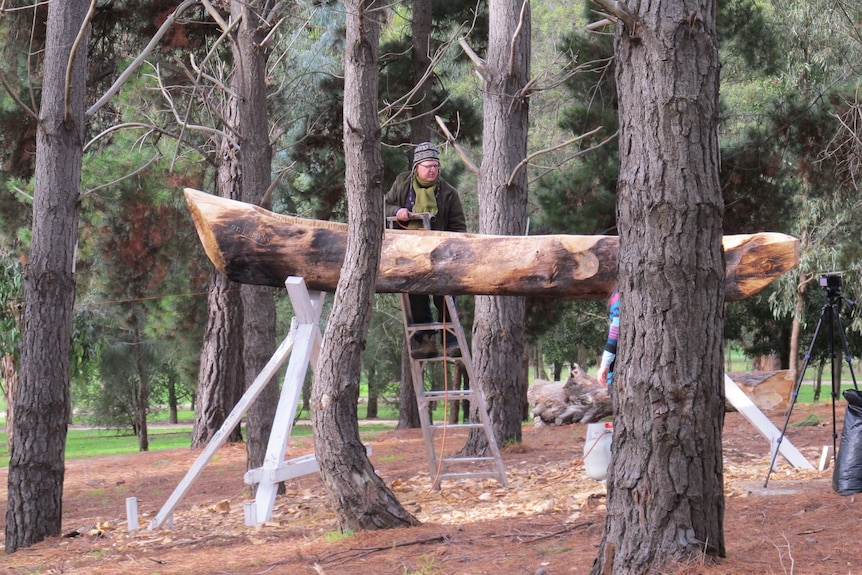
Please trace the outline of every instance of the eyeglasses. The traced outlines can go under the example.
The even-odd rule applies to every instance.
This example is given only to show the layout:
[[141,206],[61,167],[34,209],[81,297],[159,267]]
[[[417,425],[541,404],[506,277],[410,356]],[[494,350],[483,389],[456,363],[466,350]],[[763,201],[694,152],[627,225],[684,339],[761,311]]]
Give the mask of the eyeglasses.
[[440,164],[438,163],[421,163],[417,165],[426,169],[438,169],[440,168]]

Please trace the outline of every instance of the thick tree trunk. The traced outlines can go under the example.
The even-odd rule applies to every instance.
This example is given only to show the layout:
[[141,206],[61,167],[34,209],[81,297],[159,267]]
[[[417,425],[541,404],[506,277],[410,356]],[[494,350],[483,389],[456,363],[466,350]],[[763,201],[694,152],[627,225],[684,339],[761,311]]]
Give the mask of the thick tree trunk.
[[312,393],[312,418],[316,455],[321,475],[342,530],[363,530],[415,525],[419,522],[404,509],[373,468],[359,437],[357,409],[362,357],[373,307],[375,273],[379,264],[383,222],[382,161],[379,146],[380,131],[377,114],[378,50],[381,6],[362,0],[348,0],[345,4],[347,34],[345,53],[344,140],[349,218],[347,248],[333,305],[319,355],[317,376]]
[[[516,0],[491,0],[489,7],[489,47],[484,73],[483,108],[483,156],[478,183],[480,233],[522,237],[526,233],[528,188],[526,171],[521,165],[526,156],[529,109],[529,93],[525,90],[530,78],[531,16],[529,3]],[[522,437],[521,420],[525,399],[526,383],[523,365],[526,360],[526,340],[525,329],[526,301],[524,297],[504,297],[478,296],[475,303],[472,348],[474,379],[470,384],[483,391],[497,443],[501,445],[520,442]],[[464,450],[468,454],[483,454],[487,447],[486,436],[478,430],[472,430]]]
[[718,60],[715,22],[716,0],[659,0],[631,5],[640,8],[635,29],[618,23],[615,44],[619,103],[621,160],[618,197],[618,224],[620,235],[621,330],[613,386],[615,416],[605,533],[592,573],[651,573],[680,569],[681,564],[706,561],[725,554],[722,444],[721,440],[724,415],[723,342],[724,259],[722,249],[723,204],[719,181],[718,122]]
[[[619,240],[618,236],[574,235],[513,236],[442,232],[386,230],[384,237],[376,288],[379,293],[413,293],[465,295],[517,295],[571,299],[606,299],[616,280]],[[283,287],[286,276],[302,276],[311,289],[332,292],[338,283],[347,243],[347,227],[343,224],[278,215],[246,203],[232,201],[188,188],[185,194],[202,243],[213,264],[231,279],[240,283]],[[725,297],[727,301],[739,300],[754,294],[797,264],[799,243],[795,238],[779,233],[725,236],[722,242],[726,251]]]
[[[261,44],[271,29],[265,19],[270,17],[273,0],[258,0],[251,2],[231,1],[232,13],[241,18],[234,48],[235,52],[237,83],[241,87],[242,95],[239,105],[242,142],[240,153],[242,175],[241,184],[243,201],[265,207],[270,206],[270,197],[264,197],[271,183],[272,161],[272,148],[270,143],[267,107],[267,65],[269,50]],[[245,389],[252,383],[276,350],[276,308],[272,289],[260,286],[243,285],[241,290],[243,310],[243,356]],[[248,469],[257,469],[263,465],[279,398],[279,386],[277,378],[273,378],[260,394],[247,412],[246,443]],[[278,492],[283,492],[285,487],[281,484]]]
[[75,293],[75,252],[78,221],[82,152],[85,129],[85,89],[89,32],[83,35],[74,55],[69,53],[88,11],[88,0],[56,0],[48,4],[44,73],[41,78],[41,99],[40,122],[37,134],[32,240],[24,281],[25,305],[19,390],[14,399],[15,426],[10,454],[5,539],[5,551],[9,553],[60,533],[61,525],[66,435],[70,417],[70,355],[72,316]]

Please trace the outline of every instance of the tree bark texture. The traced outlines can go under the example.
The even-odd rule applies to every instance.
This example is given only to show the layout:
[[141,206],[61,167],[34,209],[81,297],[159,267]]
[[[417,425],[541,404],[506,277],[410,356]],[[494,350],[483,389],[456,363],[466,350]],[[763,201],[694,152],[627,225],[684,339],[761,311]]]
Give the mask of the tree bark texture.
[[25,305],[19,390],[14,401],[15,426],[11,448],[8,476],[8,504],[6,516],[5,549],[8,554],[61,532],[65,442],[70,413],[70,355],[72,316],[75,293],[75,255],[83,145],[85,130],[85,90],[89,32],[84,33],[74,55],[70,52],[87,14],[89,2],[85,0],[56,0],[48,4],[47,29],[39,127],[37,133],[32,239],[24,280]]
[[430,140],[432,118],[428,115],[432,108],[433,94],[431,76],[425,77],[431,65],[430,51],[431,47],[432,15],[432,0],[413,0],[413,8],[411,24],[411,38],[412,42],[411,65],[414,83],[418,88],[411,104],[410,127],[411,143],[418,144]]
[[[526,87],[530,79],[531,15],[529,2],[521,0],[491,0],[489,7],[489,44],[484,73],[483,108],[483,156],[478,183],[480,233],[522,237],[526,232],[528,188],[526,170],[519,166],[526,156],[529,115],[529,94]],[[523,363],[526,358],[526,334],[525,330],[526,300],[520,296],[477,296],[475,304],[472,345],[474,381],[470,385],[481,390],[485,398],[497,444],[520,443],[522,434],[521,426],[525,386]],[[472,429],[464,453],[482,454],[487,447],[485,434]]]
[[415,525],[419,522],[404,509],[372,467],[359,436],[357,408],[362,357],[369,326],[375,290],[375,272],[378,268],[384,222],[383,218],[382,161],[379,148],[380,132],[377,110],[379,20],[384,13],[375,1],[349,0],[345,2],[346,22],[344,121],[344,142],[348,204],[348,230],[347,249],[317,365],[317,377],[312,389],[312,419],[316,456],[323,481],[342,530],[366,530]]
[[[225,419],[242,395],[245,383],[243,357],[244,352],[242,299],[239,284],[213,273],[211,280],[208,301],[208,316],[201,357],[195,418],[191,447],[203,447],[221,427]],[[240,119],[241,107],[241,75],[235,72],[231,77],[231,91],[226,97],[222,113],[225,132],[218,145],[217,189],[221,197],[237,200],[242,200],[242,166],[239,154],[241,141],[235,135],[241,133]],[[227,442],[241,441],[241,431],[238,425],[228,437]]]
[[[201,354],[198,390],[196,395],[195,418],[191,447],[196,448],[205,446],[221,427],[225,419],[241,396],[243,380],[243,343],[241,339],[242,331],[242,305],[240,285],[230,281],[222,275],[214,271],[211,278],[208,300],[208,317]],[[241,432],[238,425],[229,436],[228,441],[235,442],[241,440]]]
[[[240,115],[239,125],[242,144],[240,150],[242,198],[245,202],[266,207],[270,206],[270,198],[265,196],[271,182],[272,162],[272,147],[270,143],[267,101],[267,85],[266,76],[269,51],[262,43],[271,28],[264,18],[270,17],[273,0],[259,0],[252,2],[231,1],[231,10],[241,17],[234,47],[234,61],[238,63],[234,73],[243,92],[239,105]],[[243,313],[243,355],[245,390],[252,383],[275,352],[276,346],[276,312],[273,289],[262,286],[243,285],[241,289]],[[279,384],[277,378],[273,378],[247,410],[246,441],[247,469],[257,469],[263,465],[279,398]],[[278,489],[283,492],[283,483]]]
[[655,573],[725,553],[722,441],[724,410],[722,345],[724,286],[724,260],[722,250],[723,205],[719,182],[719,159],[717,129],[719,67],[715,26],[716,0],[657,0],[638,4],[636,29],[617,24],[615,43],[619,103],[621,164],[618,194],[618,223],[620,238],[621,331],[613,385],[615,420],[605,534],[592,573]]

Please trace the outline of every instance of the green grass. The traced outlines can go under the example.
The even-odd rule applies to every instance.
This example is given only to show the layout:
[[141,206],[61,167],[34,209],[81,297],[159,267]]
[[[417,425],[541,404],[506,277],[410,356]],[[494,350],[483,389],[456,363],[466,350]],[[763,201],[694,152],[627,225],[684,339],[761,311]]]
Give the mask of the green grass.
[[[121,455],[138,452],[138,442],[136,436],[129,432],[120,432],[113,430],[71,428],[67,434],[66,453],[66,460],[82,459],[99,456]],[[192,427],[181,426],[166,428],[154,427],[148,429],[149,450],[154,451],[189,447],[191,443]],[[364,440],[370,440],[378,433],[393,430],[394,426],[390,424],[363,424],[360,429],[360,437]],[[300,421],[291,429],[291,438],[310,436],[312,432],[309,421]],[[8,466],[9,454],[5,433],[0,431],[0,466]],[[0,419],[0,429],[4,425]]]

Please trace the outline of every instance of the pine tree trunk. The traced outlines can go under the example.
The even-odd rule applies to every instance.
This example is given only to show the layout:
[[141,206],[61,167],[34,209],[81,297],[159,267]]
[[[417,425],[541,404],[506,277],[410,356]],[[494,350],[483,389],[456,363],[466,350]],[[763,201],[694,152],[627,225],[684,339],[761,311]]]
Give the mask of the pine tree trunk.
[[605,533],[592,573],[646,574],[681,569],[683,564],[703,562],[725,553],[723,526],[724,512],[722,447],[721,441],[724,412],[723,374],[724,262],[722,247],[723,204],[719,181],[718,114],[718,60],[715,23],[716,0],[659,0],[630,6],[640,8],[634,30],[618,22],[615,41],[621,158],[618,198],[618,225],[620,237],[621,330],[613,386],[615,416]]
[[402,358],[400,384],[399,405],[399,417],[397,429],[415,429],[421,427],[418,405],[412,380],[409,351],[407,348],[406,340],[402,344]]
[[[528,191],[526,170],[517,168],[525,158],[529,115],[529,95],[522,92],[530,79],[531,16],[529,3],[513,0],[491,0],[489,7],[489,45],[485,71],[483,149],[484,154],[478,182],[480,233],[519,236],[526,233]],[[521,418],[525,386],[523,364],[526,357],[526,338],[525,331],[526,301],[524,297],[476,296],[472,348],[475,381],[470,384],[479,387],[484,393],[497,444],[520,443],[522,437]],[[472,430],[464,450],[466,454],[482,454],[487,448],[486,436],[478,430]]]
[[432,75],[427,75],[431,62],[430,54],[431,46],[432,16],[432,0],[413,0],[413,7],[411,23],[411,66],[414,83],[417,87],[416,93],[411,102],[410,137],[412,143],[417,144],[431,140],[431,119],[428,114],[432,107],[433,100]]
[[[273,0],[258,0],[251,2],[231,1],[231,9],[236,18],[241,17],[234,50],[235,61],[239,63],[234,72],[237,85],[241,88],[242,97],[239,104],[240,124],[244,137],[240,151],[243,201],[269,208],[270,198],[265,195],[270,185],[272,168],[272,148],[269,136],[267,97],[267,65],[269,50],[261,44],[271,29],[264,19],[271,14]],[[243,322],[243,354],[245,389],[251,384],[275,352],[276,346],[276,312],[273,289],[265,287],[242,285]],[[247,412],[246,434],[247,468],[255,469],[263,466],[272,427],[286,422],[273,422],[279,399],[279,381],[274,377],[263,390]],[[279,492],[284,493],[284,485],[280,484]]]
[[14,400],[15,425],[9,463],[5,542],[5,549],[8,554],[61,532],[66,433],[70,418],[70,357],[72,317],[75,294],[75,251],[78,222],[82,153],[85,130],[85,89],[89,33],[84,34],[71,61],[70,51],[87,13],[89,2],[85,0],[56,0],[48,4],[44,71],[41,80],[40,124],[37,134],[32,240],[24,281],[25,305],[19,389]]
[[362,357],[372,312],[376,278],[375,271],[379,264],[384,224],[383,216],[382,163],[379,145],[380,131],[377,113],[379,36],[380,28],[379,6],[374,1],[348,0],[345,4],[347,38],[345,46],[344,142],[348,204],[348,245],[318,361],[318,370],[312,393],[312,420],[315,442],[315,451],[321,475],[342,530],[363,530],[415,525],[419,522],[404,509],[372,467],[359,437],[357,408]]
[[[208,302],[208,316],[201,359],[192,443],[195,448],[204,446],[220,428],[228,415],[242,395],[245,386],[243,356],[243,313],[240,286],[217,273],[212,274]],[[219,144],[219,163],[217,169],[217,186],[219,196],[241,201],[242,166],[239,156],[240,151],[232,137],[224,136]],[[227,131],[232,134],[241,132],[240,123],[241,78],[238,73],[231,77],[231,92],[227,97],[222,115]],[[229,435],[227,441],[236,442],[241,440],[241,430],[239,424]]]
[[[208,305],[208,317],[201,356],[198,390],[196,395],[195,418],[192,440],[192,448],[204,447],[221,426],[241,395],[243,383],[243,372],[242,310],[240,286],[214,271],[211,278]],[[241,431],[238,425],[227,438],[229,442],[241,441]]]

